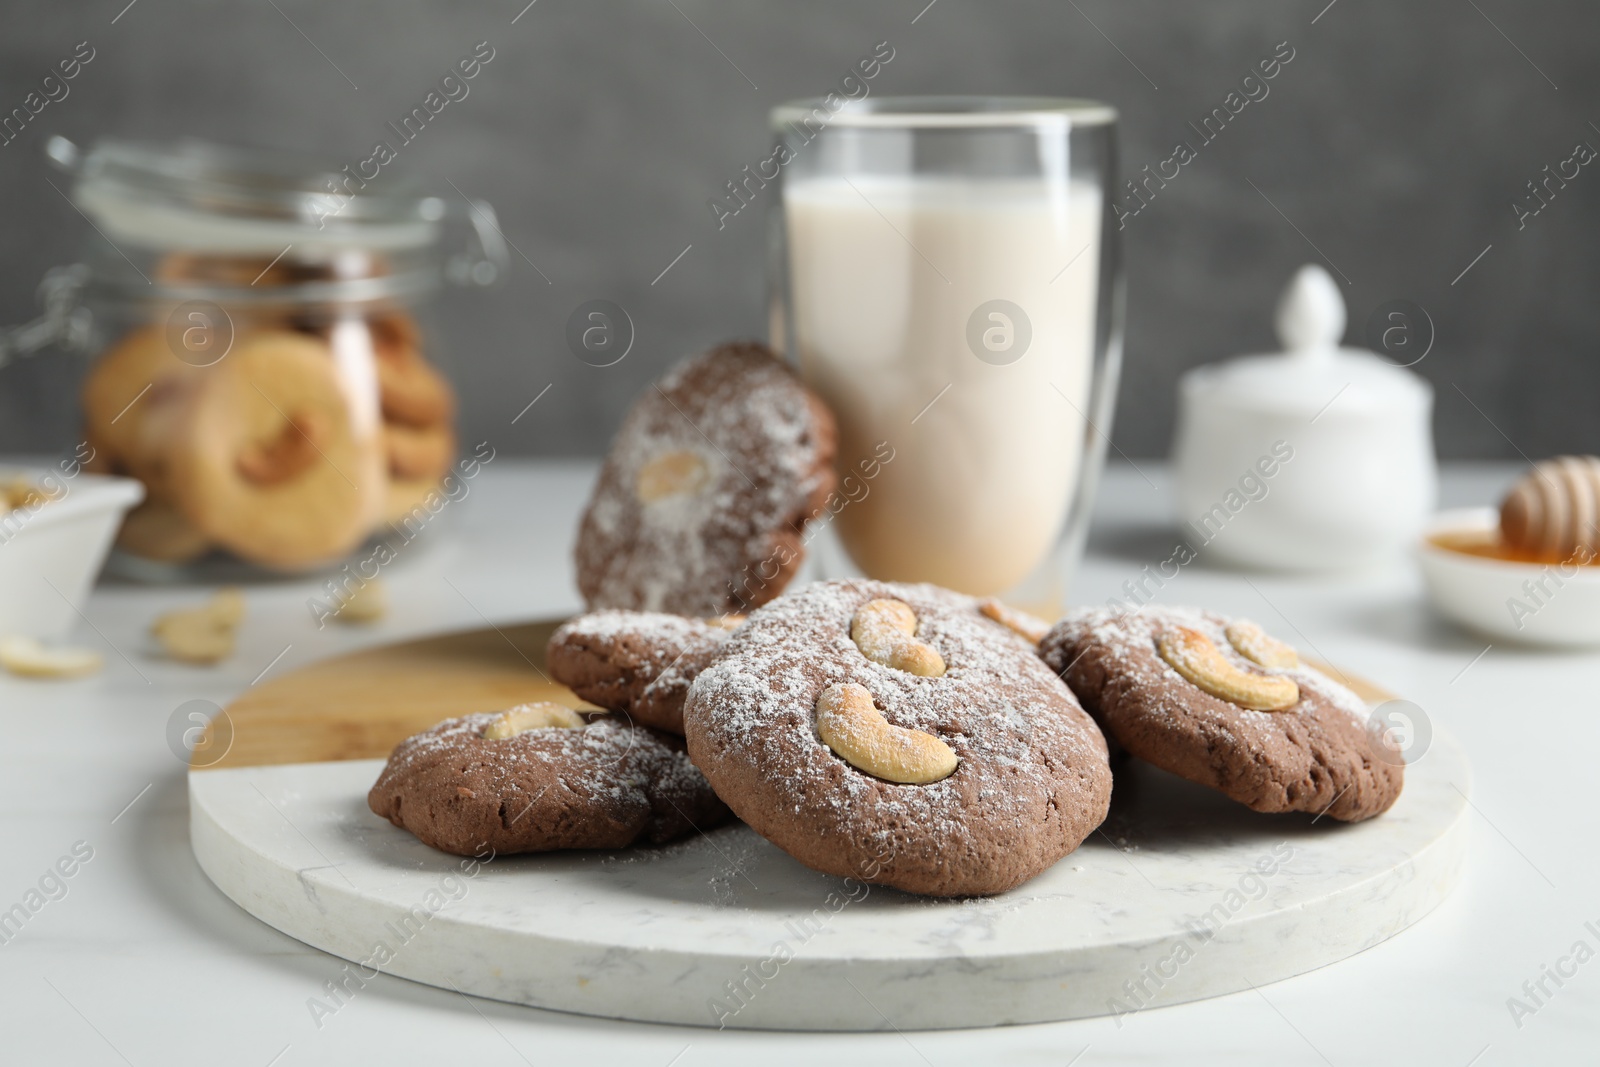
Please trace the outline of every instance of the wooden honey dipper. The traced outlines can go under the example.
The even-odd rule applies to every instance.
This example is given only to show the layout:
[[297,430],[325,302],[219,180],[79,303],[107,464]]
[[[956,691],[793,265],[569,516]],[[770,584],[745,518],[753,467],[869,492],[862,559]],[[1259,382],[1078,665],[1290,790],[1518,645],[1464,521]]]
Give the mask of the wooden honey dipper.
[[1500,511],[1501,537],[1506,546],[1529,556],[1552,561],[1574,560],[1585,564],[1600,557],[1600,456],[1563,456],[1537,463],[1533,471],[1518,481],[1504,497]]

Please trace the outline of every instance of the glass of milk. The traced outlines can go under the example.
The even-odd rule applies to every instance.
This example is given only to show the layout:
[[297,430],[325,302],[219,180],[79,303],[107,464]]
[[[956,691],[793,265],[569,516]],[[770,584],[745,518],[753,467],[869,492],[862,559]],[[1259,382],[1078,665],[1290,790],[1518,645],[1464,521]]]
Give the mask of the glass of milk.
[[1116,220],[1111,213],[1116,113],[1105,104],[1069,99],[972,97],[844,98],[837,95],[778,106],[770,116],[778,144],[755,176],[780,185],[772,216],[772,346],[785,352],[839,418],[841,490],[828,506],[820,561],[829,576],[858,573],[886,580],[932,582],[974,595],[996,595],[1054,618],[1081,550],[1110,426],[1121,352],[1122,282]]

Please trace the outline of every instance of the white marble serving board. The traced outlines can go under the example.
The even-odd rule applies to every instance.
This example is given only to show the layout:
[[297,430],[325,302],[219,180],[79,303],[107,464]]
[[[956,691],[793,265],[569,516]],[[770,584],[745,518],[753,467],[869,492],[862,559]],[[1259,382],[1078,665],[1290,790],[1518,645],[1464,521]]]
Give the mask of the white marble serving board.
[[368,811],[364,796],[383,764],[374,760],[194,771],[190,775],[192,846],[205,873],[243,909],[297,939],[354,962],[350,974],[371,977],[373,970],[499,1000],[615,1018],[747,1028],[857,1030],[972,1027],[1112,1014],[1244,990],[1329,964],[1377,944],[1420,919],[1443,900],[1462,870],[1470,768],[1455,741],[1437,734],[1392,811],[1377,820],[1349,826],[1301,815],[1263,816],[1140,763],[1118,769],[1110,818],[1078,851],[1020,889],[985,900],[936,901],[817,874],[736,823],[661,849],[503,857],[479,865],[434,851]]

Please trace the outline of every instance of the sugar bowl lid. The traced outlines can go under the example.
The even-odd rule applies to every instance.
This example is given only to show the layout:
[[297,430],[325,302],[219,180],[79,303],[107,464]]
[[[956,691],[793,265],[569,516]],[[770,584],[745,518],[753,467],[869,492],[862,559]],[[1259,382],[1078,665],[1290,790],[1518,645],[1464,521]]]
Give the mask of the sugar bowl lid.
[[1431,406],[1432,388],[1423,378],[1367,350],[1340,346],[1347,316],[1343,296],[1335,280],[1320,265],[1308,264],[1298,269],[1279,300],[1274,324],[1283,352],[1248,356],[1196,368],[1183,376],[1179,390],[1185,402],[1252,412],[1317,417],[1336,406],[1342,416],[1415,415]]

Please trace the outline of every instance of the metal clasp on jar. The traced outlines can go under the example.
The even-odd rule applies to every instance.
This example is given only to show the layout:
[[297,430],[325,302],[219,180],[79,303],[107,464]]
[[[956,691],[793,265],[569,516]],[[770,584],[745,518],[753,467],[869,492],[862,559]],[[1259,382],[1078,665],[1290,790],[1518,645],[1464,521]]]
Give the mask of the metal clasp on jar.
[[70,348],[81,348],[87,346],[92,320],[89,310],[78,301],[89,276],[88,266],[81,264],[54,267],[46,273],[37,291],[42,313],[38,318],[17,326],[0,328],[0,368],[20,357],[31,356],[49,345],[58,343]]

